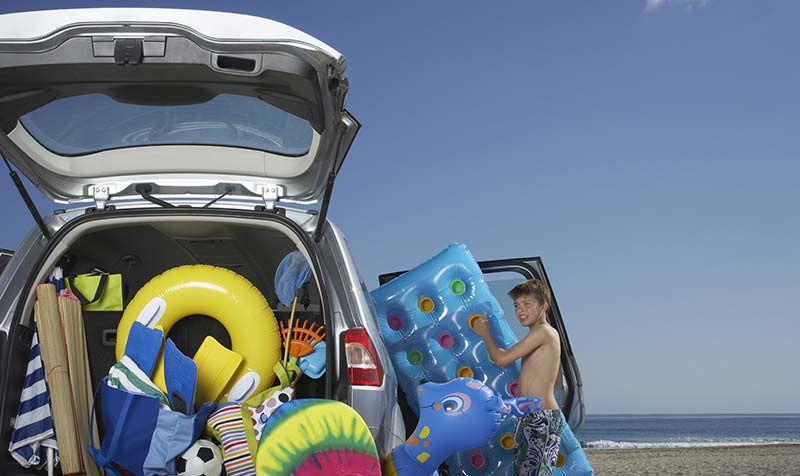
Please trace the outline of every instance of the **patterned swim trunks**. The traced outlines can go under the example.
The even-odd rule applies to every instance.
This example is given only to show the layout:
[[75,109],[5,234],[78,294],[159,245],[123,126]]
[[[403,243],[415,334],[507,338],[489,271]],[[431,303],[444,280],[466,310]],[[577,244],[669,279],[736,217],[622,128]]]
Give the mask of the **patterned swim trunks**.
[[553,474],[558,454],[563,426],[563,418],[560,410],[541,410],[530,413],[519,420],[515,434],[515,457],[514,461],[515,475],[520,476],[548,476]]

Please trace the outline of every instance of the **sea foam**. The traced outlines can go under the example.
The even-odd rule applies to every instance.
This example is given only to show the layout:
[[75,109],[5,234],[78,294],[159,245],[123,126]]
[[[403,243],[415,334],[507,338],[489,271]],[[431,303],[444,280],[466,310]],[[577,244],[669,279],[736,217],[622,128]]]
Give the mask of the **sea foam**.
[[607,440],[590,441],[585,443],[585,448],[598,449],[643,449],[666,448],[693,448],[716,447],[756,446],[765,445],[782,445],[787,444],[800,445],[800,439],[742,439],[744,440],[692,441],[679,441],[645,442],[615,441]]

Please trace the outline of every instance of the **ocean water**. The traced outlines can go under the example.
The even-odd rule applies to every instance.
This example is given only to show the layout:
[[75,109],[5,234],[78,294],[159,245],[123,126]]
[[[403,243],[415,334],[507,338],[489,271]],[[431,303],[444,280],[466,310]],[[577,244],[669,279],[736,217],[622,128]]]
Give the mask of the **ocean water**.
[[588,415],[583,424],[575,433],[584,446],[591,448],[637,448],[731,446],[772,444],[800,444],[800,414],[644,414],[642,415]]

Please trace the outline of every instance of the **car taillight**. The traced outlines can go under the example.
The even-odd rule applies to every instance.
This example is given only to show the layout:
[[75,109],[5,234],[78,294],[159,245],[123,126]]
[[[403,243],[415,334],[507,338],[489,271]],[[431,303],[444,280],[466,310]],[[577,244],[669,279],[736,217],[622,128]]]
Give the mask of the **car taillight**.
[[345,346],[349,377],[352,385],[381,386],[383,381],[383,370],[377,356],[376,350],[365,328],[353,328],[345,331]]

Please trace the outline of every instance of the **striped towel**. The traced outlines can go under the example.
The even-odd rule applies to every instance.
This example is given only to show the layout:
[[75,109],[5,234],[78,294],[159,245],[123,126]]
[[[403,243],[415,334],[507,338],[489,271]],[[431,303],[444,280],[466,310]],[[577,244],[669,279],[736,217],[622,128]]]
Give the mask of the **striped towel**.
[[114,388],[131,392],[149,395],[159,398],[162,409],[169,409],[169,402],[166,396],[138,366],[135,362],[125,354],[121,359],[111,367],[108,374],[107,381],[108,385]]
[[42,447],[54,449],[54,465],[58,460],[57,444],[55,438],[55,431],[51,412],[49,392],[46,382],[44,369],[39,346],[38,333],[35,328],[31,345],[29,361],[20,400],[17,416],[15,420],[9,450],[13,458],[21,465],[26,468],[33,466],[38,467],[46,462],[39,452]]
[[207,427],[214,436],[221,442],[225,472],[226,476],[257,476],[253,456],[250,452],[243,422],[242,406],[237,403],[229,403],[220,405],[217,410],[208,417]]

